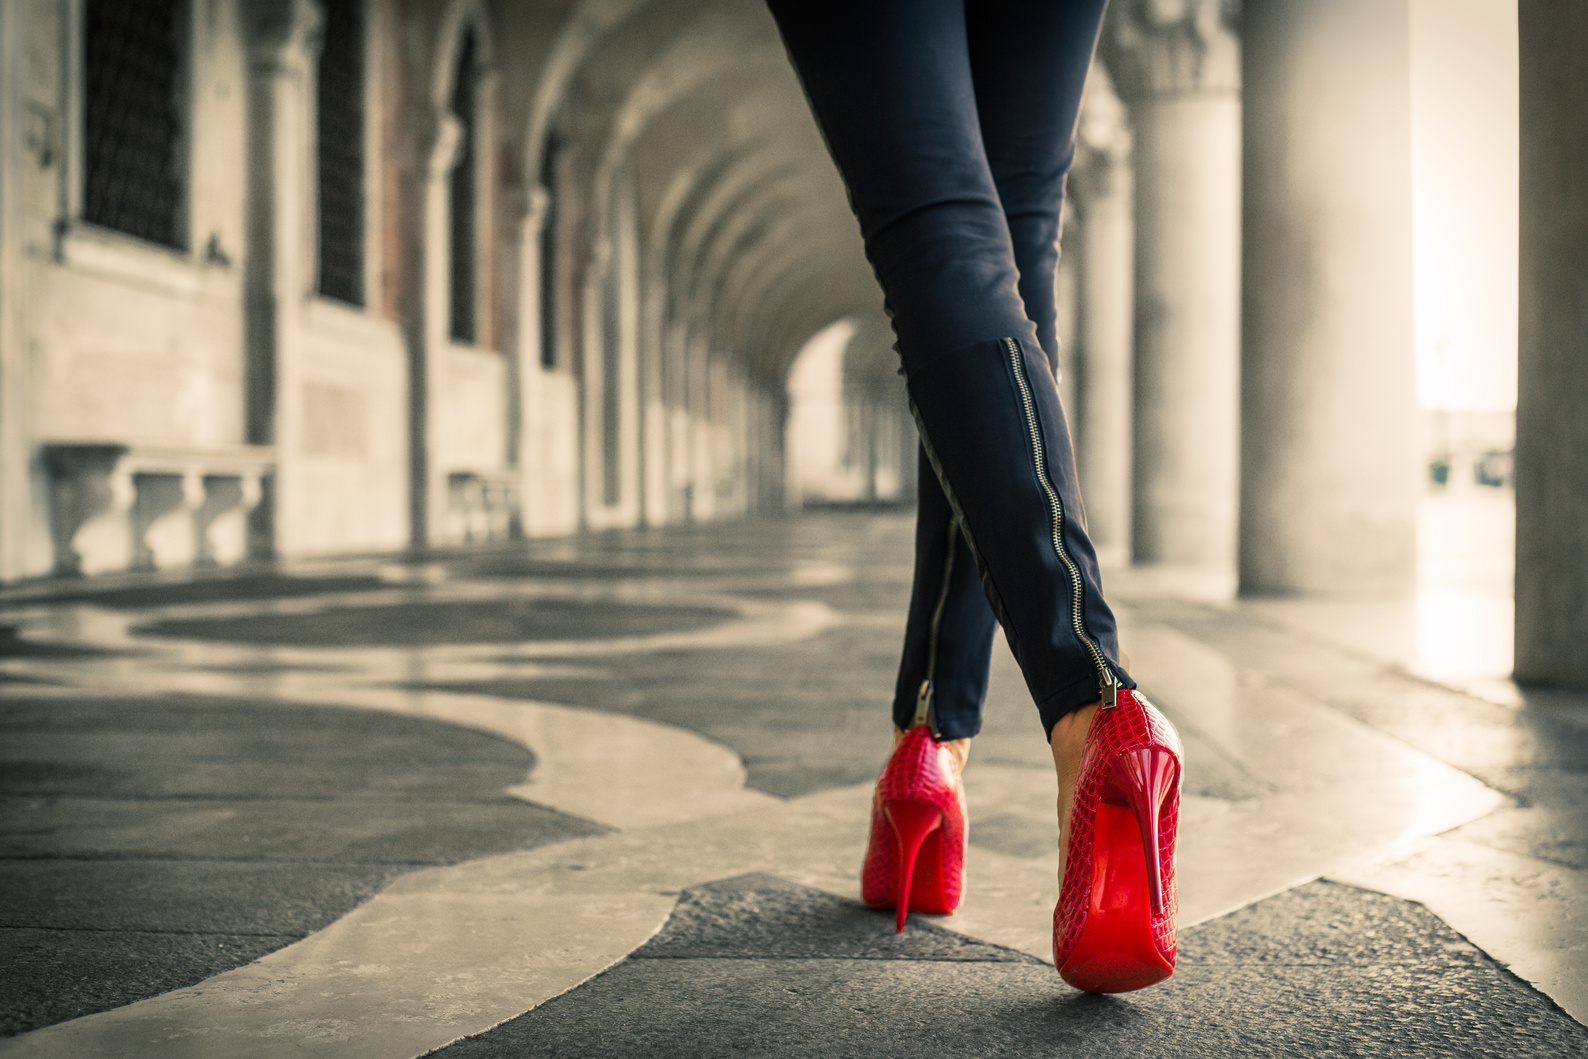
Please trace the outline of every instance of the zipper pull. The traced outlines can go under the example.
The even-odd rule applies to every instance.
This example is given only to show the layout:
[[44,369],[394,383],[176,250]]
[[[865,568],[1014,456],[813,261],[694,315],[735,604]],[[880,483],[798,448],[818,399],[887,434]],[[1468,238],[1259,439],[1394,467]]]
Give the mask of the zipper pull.
[[1111,669],[1104,668],[1100,681],[1100,687],[1102,702],[1102,708],[1107,709],[1116,708],[1119,684]]
[[930,725],[930,709],[933,690],[933,686],[930,678],[922,681],[918,695],[916,711],[912,722],[913,726],[919,726]]

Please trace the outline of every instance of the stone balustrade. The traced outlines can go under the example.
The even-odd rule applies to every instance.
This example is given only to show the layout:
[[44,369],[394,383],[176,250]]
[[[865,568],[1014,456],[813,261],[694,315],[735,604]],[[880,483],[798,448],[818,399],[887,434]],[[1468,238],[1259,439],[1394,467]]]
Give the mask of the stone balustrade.
[[523,536],[519,505],[519,486],[517,476],[511,473],[468,470],[454,470],[447,475],[445,542],[449,544],[471,543],[512,539]]
[[197,565],[226,566],[271,552],[268,520],[260,518],[275,468],[274,450],[267,446],[192,447],[66,440],[42,443],[38,456],[48,472],[54,573],[62,576],[132,569],[158,569]]

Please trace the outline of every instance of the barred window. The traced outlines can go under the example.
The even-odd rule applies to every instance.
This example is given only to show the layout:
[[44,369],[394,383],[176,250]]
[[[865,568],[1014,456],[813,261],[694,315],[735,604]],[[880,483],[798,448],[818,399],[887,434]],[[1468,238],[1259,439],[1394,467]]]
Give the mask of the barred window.
[[364,305],[365,173],[365,77],[364,0],[325,0],[323,42],[317,78],[318,293],[353,305]]
[[475,234],[476,172],[476,91],[478,78],[475,37],[472,29],[465,34],[459,56],[451,107],[461,129],[456,159],[450,178],[450,336],[457,341],[473,343],[476,338],[476,241]]
[[558,208],[557,174],[563,147],[563,138],[555,132],[547,138],[542,158],[541,184],[548,196],[540,234],[539,256],[540,262],[540,292],[541,364],[546,368],[555,368],[557,364],[559,322],[557,308],[558,275],[557,246],[559,217]]
[[82,219],[165,246],[186,249],[186,161],[185,127],[188,32],[187,4],[181,0],[84,0],[84,74]]

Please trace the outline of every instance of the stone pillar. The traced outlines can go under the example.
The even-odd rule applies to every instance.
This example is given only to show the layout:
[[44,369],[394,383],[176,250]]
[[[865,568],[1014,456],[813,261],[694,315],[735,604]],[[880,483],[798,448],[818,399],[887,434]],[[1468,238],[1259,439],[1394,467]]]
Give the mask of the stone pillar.
[[669,411],[664,390],[666,347],[665,335],[666,278],[660,267],[658,256],[654,249],[641,256],[641,278],[637,288],[640,300],[637,339],[641,420],[641,453],[639,491],[640,505],[640,526],[658,526],[668,523]]
[[1241,590],[1256,593],[1352,593],[1405,588],[1415,576],[1415,508],[1420,484],[1415,435],[1411,198],[1409,2],[1400,0],[1248,0],[1243,9],[1244,138]]
[[410,251],[419,255],[420,265],[416,270],[419,307],[410,326],[410,374],[411,546],[422,549],[445,541],[449,498],[445,445],[447,437],[445,416],[450,337],[450,175],[463,146],[463,129],[447,102],[431,103],[427,153],[424,158],[420,199],[424,206],[410,232],[416,243]]
[[687,335],[685,349],[685,369],[688,381],[687,408],[689,412],[688,462],[689,468],[686,489],[686,518],[691,521],[710,521],[716,517],[716,497],[713,452],[712,350],[701,326],[690,326]]
[[1078,375],[1077,340],[1080,315],[1078,301],[1081,283],[1076,260],[1075,247],[1078,235],[1078,218],[1073,199],[1066,197],[1061,215],[1061,250],[1054,277],[1054,303],[1056,311],[1055,335],[1058,348],[1056,369],[1057,383],[1061,404],[1071,422],[1072,435],[1076,427],[1073,420],[1078,400]]
[[1588,688],[1588,123],[1588,86],[1583,57],[1588,47],[1588,6],[1577,0],[1522,0],[1519,6],[1520,82],[1520,260],[1519,362],[1516,462],[1516,577],[1515,680],[1524,683]]
[[303,499],[299,475],[302,428],[302,312],[313,283],[312,110],[314,68],[321,24],[320,8],[311,0],[251,0],[247,7],[250,51],[248,205],[248,244],[245,269],[246,330],[249,370],[248,441],[275,446],[276,464],[272,492],[273,547],[278,553],[291,554],[297,549]]
[[1130,108],[1134,127],[1135,194],[1135,373],[1133,554],[1137,561],[1227,566],[1233,563],[1237,509],[1240,213],[1240,94],[1238,48],[1223,0],[1128,0],[1111,9],[1100,46],[1119,93]]
[[510,357],[513,369],[510,378],[510,445],[517,472],[521,523],[527,535],[534,535],[543,524],[544,466],[545,462],[542,396],[541,239],[548,218],[549,194],[544,187],[537,185],[526,188],[517,204],[516,273],[517,285],[513,293],[516,325]]
[[1079,157],[1069,183],[1077,214],[1078,302],[1075,439],[1081,488],[1092,542],[1104,563],[1123,563],[1129,560],[1131,535],[1133,335],[1134,199],[1130,136],[1125,111],[1100,63],[1093,68],[1079,123]]
[[32,494],[31,439],[29,408],[27,294],[23,225],[25,216],[23,178],[27,168],[43,168],[50,138],[44,138],[32,152],[26,149],[24,94],[27,43],[24,33],[30,11],[26,5],[0,3],[0,581],[16,579],[29,571],[28,542],[35,514]]

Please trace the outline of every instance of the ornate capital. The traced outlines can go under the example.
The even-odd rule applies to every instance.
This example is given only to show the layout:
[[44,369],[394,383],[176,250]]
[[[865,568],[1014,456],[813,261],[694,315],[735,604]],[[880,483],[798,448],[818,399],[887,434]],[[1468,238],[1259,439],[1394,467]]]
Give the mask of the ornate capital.
[[429,171],[432,179],[444,178],[460,160],[460,150],[465,147],[462,124],[449,108],[440,108],[432,111],[432,126],[428,159]]
[[323,13],[317,0],[245,0],[245,14],[250,52],[256,65],[293,67],[318,54],[323,32]]
[[1102,62],[1094,62],[1088,80],[1077,127],[1077,155],[1071,174],[1071,186],[1080,199],[1089,200],[1106,196],[1116,190],[1131,164],[1132,139],[1126,107],[1117,94],[1108,70]]
[[1238,94],[1240,78],[1238,27],[1240,0],[1115,0],[1108,12],[1099,47],[1114,76],[1118,92],[1128,102],[1206,94]]

